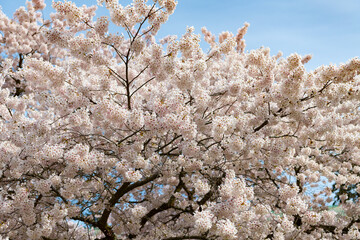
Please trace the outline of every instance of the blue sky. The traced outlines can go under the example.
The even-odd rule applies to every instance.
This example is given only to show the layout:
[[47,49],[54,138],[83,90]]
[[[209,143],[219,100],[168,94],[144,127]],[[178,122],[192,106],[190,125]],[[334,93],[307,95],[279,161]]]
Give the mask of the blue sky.
[[[177,9],[160,31],[158,37],[163,37],[169,34],[181,36],[185,32],[186,26],[194,26],[197,33],[201,33],[201,27],[206,26],[208,30],[216,34],[226,30],[234,33],[246,22],[250,22],[250,27],[245,37],[247,45],[246,50],[256,49],[262,46],[269,47],[274,55],[279,51],[283,52],[285,57],[294,52],[304,55],[312,54],[313,58],[306,66],[308,70],[312,70],[321,65],[336,64],[344,63],[360,54],[360,0],[234,0],[178,0]],[[12,14],[16,8],[24,4],[25,0],[0,0],[0,4],[3,10],[8,16]],[[72,0],[79,5],[86,4],[96,4],[96,0]],[[45,15],[50,12],[51,0],[45,0],[48,6]],[[105,9],[101,9],[97,12],[102,15],[108,14]],[[206,52],[208,45],[205,43],[201,44]],[[121,0],[118,2],[126,4],[129,0]]]

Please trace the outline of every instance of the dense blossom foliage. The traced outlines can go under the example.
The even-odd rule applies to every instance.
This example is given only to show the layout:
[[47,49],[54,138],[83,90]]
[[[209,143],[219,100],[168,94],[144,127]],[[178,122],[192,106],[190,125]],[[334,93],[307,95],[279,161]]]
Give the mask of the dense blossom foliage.
[[[53,2],[54,13],[45,21],[40,11],[45,8],[44,0],[32,0],[15,12],[13,19],[0,12],[0,217],[0,236],[11,239],[274,239],[360,239],[360,206],[357,201],[360,191],[359,82],[360,60],[356,58],[339,66],[322,66],[311,72],[305,70],[304,65],[312,57],[293,54],[283,59],[280,53],[273,57],[267,47],[245,52],[244,36],[249,26],[246,22],[236,35],[224,31],[218,38],[204,27],[202,32],[211,49],[206,54],[200,47],[200,38],[190,26],[182,37],[170,36],[160,40],[155,39],[156,33],[174,11],[177,4],[176,0],[136,0],[124,7],[116,0],[98,0],[98,4],[109,9],[109,17],[95,17],[96,6],[79,6],[69,1]],[[110,22],[122,29],[124,34],[108,33]],[[329,206],[335,202],[343,212],[333,211]],[[315,187],[322,181],[326,183],[324,188]]]

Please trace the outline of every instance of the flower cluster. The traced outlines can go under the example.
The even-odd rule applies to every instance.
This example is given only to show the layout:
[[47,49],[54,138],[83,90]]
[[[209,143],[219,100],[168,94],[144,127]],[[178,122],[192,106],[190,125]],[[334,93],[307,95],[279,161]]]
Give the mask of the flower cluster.
[[82,20],[82,19],[84,16],[84,12],[72,2],[70,1],[61,2],[59,1],[57,2],[53,2],[52,7],[59,13],[65,17],[70,22],[76,22]]
[[194,215],[195,223],[195,227],[201,232],[205,232],[209,230],[212,227],[214,216],[210,211],[203,211],[201,212],[196,212]]

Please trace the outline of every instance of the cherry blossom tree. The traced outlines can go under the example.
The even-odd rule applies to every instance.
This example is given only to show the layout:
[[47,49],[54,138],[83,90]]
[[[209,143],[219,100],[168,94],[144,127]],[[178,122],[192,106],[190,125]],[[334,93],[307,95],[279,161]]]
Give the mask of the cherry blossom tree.
[[[236,35],[225,31],[217,37],[205,28],[201,31],[211,50],[206,53],[200,48],[200,38],[190,26],[182,37],[169,36],[157,41],[156,33],[174,11],[177,4],[176,0],[136,0],[124,7],[116,0],[98,0],[98,4],[108,8],[110,17],[95,17],[96,6],[77,6],[69,1],[52,2],[55,11],[48,20],[43,19],[44,0],[32,0],[15,12],[12,20],[0,11],[0,140],[0,236],[10,239],[169,239],[360,239],[360,207],[357,197],[360,191],[359,83],[360,60],[355,58],[339,66],[322,66],[308,73],[303,66],[312,57],[293,54],[284,59],[280,54],[272,56],[268,47],[245,52],[244,36],[249,26],[246,22]],[[123,34],[113,34],[108,31],[110,22],[122,29]],[[329,207],[336,200],[343,213],[332,211]],[[323,189],[315,188],[322,181],[329,183]]]

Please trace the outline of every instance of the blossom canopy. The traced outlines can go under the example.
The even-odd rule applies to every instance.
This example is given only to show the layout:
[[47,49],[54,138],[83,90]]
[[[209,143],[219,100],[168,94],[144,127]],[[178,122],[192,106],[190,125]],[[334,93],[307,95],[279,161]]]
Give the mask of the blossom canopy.
[[[163,239],[359,239],[360,207],[357,200],[360,193],[360,124],[359,106],[360,94],[360,60],[355,58],[340,66],[322,66],[308,73],[304,66],[312,57],[293,54],[284,59],[280,54],[272,56],[268,47],[245,52],[245,35],[250,24],[245,23],[235,35],[225,31],[217,37],[204,27],[202,33],[211,50],[206,54],[200,47],[200,35],[194,34],[194,27],[188,27],[182,37],[169,36],[157,41],[156,33],[174,11],[178,3],[174,0],[135,0],[125,7],[116,0],[98,0],[98,4],[109,9],[109,16],[95,16],[96,6],[79,6],[69,1],[54,1],[52,7],[56,10],[47,21],[40,12],[45,8],[44,0],[33,0],[15,11],[12,20],[0,11],[0,237],[12,239]],[[109,33],[109,23],[115,24],[124,34]],[[342,212],[332,211],[331,204],[338,205]],[[315,187],[322,182],[328,183],[322,189]]]

